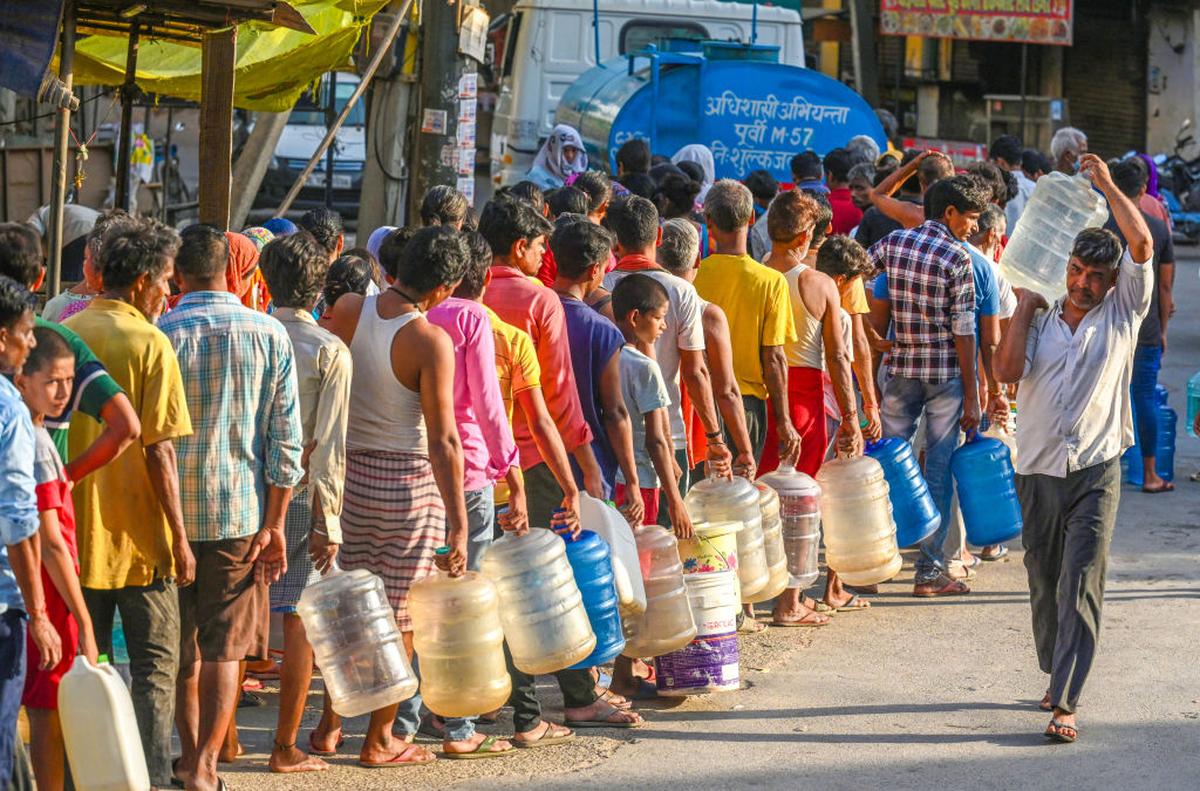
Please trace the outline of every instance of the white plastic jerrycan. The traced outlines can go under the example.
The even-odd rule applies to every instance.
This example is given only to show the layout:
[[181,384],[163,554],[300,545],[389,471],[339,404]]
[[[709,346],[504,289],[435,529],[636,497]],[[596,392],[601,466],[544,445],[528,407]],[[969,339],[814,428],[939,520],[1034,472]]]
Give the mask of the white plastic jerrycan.
[[80,791],[149,791],[151,785],[131,698],[123,681],[114,668],[104,660],[96,667],[81,655],[76,657],[71,668],[62,678],[58,693],[58,705],[68,760],[76,788]]

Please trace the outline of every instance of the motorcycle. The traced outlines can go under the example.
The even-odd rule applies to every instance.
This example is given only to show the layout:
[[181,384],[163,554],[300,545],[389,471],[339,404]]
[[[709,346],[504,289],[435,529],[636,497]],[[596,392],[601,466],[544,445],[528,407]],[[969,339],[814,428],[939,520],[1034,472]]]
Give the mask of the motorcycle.
[[1152,158],[1158,171],[1158,189],[1170,214],[1173,232],[1176,237],[1182,237],[1191,243],[1200,243],[1200,153],[1196,153],[1196,141],[1192,131],[1192,121],[1186,118],[1177,133],[1174,151],[1171,155],[1159,154]]

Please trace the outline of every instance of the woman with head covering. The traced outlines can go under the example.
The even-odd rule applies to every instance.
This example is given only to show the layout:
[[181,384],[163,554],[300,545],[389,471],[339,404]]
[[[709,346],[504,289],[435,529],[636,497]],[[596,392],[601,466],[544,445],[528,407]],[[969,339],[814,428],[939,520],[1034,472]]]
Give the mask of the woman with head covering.
[[291,235],[297,232],[298,228],[293,222],[285,218],[279,217],[269,219],[263,223],[262,227],[270,232],[276,237]]
[[384,225],[374,230],[369,236],[366,244],[366,248],[373,258],[378,262],[380,249],[386,237],[393,231],[397,229],[397,226]]
[[[272,299],[264,277],[257,265],[257,254],[255,260],[255,265],[248,288],[247,293],[241,297],[243,304],[255,310],[267,312]],[[257,252],[260,253],[264,246],[275,238],[275,234],[264,226],[258,226],[245,229],[240,233],[252,242]]]
[[586,171],[588,162],[582,139],[578,131],[569,125],[559,124],[554,129],[539,151],[530,170],[527,175],[528,179],[544,190],[560,188],[565,186],[570,176]]
[[715,164],[712,152],[708,147],[700,144],[690,144],[680,149],[671,159],[672,164],[679,165],[683,163],[690,162],[698,164],[703,172],[700,192],[697,197],[697,204],[702,205],[709,190],[715,182]]

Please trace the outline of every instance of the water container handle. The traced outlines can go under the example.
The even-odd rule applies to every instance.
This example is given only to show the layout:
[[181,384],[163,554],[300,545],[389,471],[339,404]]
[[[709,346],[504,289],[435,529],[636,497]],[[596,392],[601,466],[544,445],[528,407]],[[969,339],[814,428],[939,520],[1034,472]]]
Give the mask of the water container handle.
[[964,444],[972,443],[978,440],[980,436],[979,432],[976,428],[972,428],[966,432],[966,439]]
[[555,518],[560,514],[566,513],[566,509],[560,506],[553,509],[551,517],[551,531],[558,535],[568,542],[578,541],[578,537],[571,537],[571,531],[564,525],[555,526]]

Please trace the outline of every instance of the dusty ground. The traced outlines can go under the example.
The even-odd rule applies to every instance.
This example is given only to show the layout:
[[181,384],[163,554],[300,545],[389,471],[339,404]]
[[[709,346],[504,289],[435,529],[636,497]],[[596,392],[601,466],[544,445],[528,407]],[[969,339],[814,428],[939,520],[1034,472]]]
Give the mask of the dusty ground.
[[[275,709],[242,710],[249,754],[225,773],[232,789],[367,789],[460,786],[474,788],[736,788],[923,789],[931,787],[991,788],[1197,788],[1200,781],[1200,730],[1200,485],[1186,479],[1200,464],[1200,442],[1184,435],[1185,381],[1200,365],[1197,265],[1194,258],[1180,263],[1176,288],[1179,313],[1173,324],[1163,378],[1180,417],[1176,494],[1151,497],[1126,487],[1112,550],[1102,646],[1080,709],[1081,742],[1071,746],[1050,746],[1040,734],[1049,717],[1034,707],[1046,685],[1034,658],[1021,552],[982,568],[970,597],[934,602],[915,600],[901,581],[884,587],[871,612],[840,614],[830,626],[817,630],[773,630],[741,639],[744,690],[642,709],[649,723],[641,730],[592,732],[563,747],[524,752],[506,759],[478,762],[441,761],[427,768],[371,772],[354,768],[362,722],[353,723],[347,745],[332,771],[318,776],[271,776],[264,769]],[[310,711],[302,738],[317,715]]]

